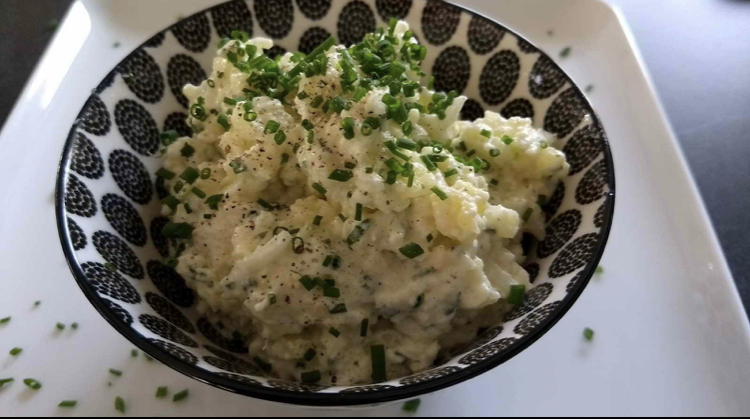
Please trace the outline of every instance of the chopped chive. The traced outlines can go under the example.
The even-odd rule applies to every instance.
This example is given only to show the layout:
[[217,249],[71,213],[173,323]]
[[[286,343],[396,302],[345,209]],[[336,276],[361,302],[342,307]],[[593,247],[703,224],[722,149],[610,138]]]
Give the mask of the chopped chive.
[[253,359],[253,360],[259,368],[263,371],[267,373],[271,372],[273,368],[272,364],[267,362],[261,358],[257,356],[256,355]]
[[301,278],[300,278],[299,282],[304,286],[307,291],[311,291],[316,285],[314,279],[307,275],[306,275]]
[[164,168],[160,168],[155,174],[159,177],[169,180],[173,179],[176,175],[175,173],[168,170]]
[[311,383],[316,383],[320,381],[322,377],[320,371],[315,371],[305,372],[301,374],[301,381],[304,383],[313,384]]
[[308,362],[312,361],[312,359],[314,359],[317,354],[317,350],[311,348],[307,350],[303,358]]
[[346,170],[336,169],[329,175],[328,179],[337,181],[342,182],[346,182],[350,180],[353,176],[353,172]]
[[189,184],[191,184],[200,177],[200,173],[195,169],[191,167],[187,167],[179,176],[180,178],[184,180]]
[[347,221],[347,217],[342,214],[338,214],[339,219],[343,222],[346,222]]
[[157,391],[155,395],[156,398],[166,398],[168,394],[168,387],[164,386],[166,387],[158,387]]
[[[339,269],[341,266],[341,259],[338,255],[334,255],[331,267],[335,270]],[[335,281],[331,279],[331,280],[326,279],[326,283],[330,286],[335,286]]]
[[4,379],[0,379],[0,388],[4,386],[5,384],[9,384],[15,381],[14,378],[8,378]]
[[354,119],[350,117],[346,117],[348,118],[343,119],[340,124],[344,132],[344,137],[347,139],[352,139],[355,137],[354,124],[355,126]]
[[455,168],[453,168],[443,173],[445,178],[447,178],[458,174],[459,173],[457,169]]
[[412,413],[416,413],[418,410],[421,404],[421,399],[416,399],[408,401],[407,401],[403,406],[402,410],[406,412]]
[[114,405],[116,410],[122,413],[125,413],[125,405],[124,401],[120,396],[116,397]]
[[282,156],[281,164],[285,164],[289,161],[290,157],[287,153],[283,153]]
[[222,112],[218,114],[217,118],[217,122],[227,131],[231,130],[231,125],[228,118],[227,114],[226,114]]
[[369,327],[369,319],[366,318],[362,320],[360,328],[360,336],[362,337],[366,337],[368,333]]
[[187,398],[189,395],[189,390],[187,389],[184,390],[178,393],[173,396],[173,402],[178,402],[182,400]]
[[204,214],[203,217],[205,219],[212,219],[214,215],[212,214]]
[[153,358],[147,354],[144,354],[144,358],[145,358],[147,362],[153,362],[154,360],[154,358]]
[[11,321],[12,317],[5,317],[7,318],[0,319],[0,324],[5,324]]
[[35,307],[37,307],[41,305],[41,301],[36,301],[34,304]]
[[497,186],[499,183],[500,182],[496,179],[492,179],[490,182],[492,185]]
[[335,337],[337,338],[340,336],[341,332],[336,329],[332,327],[329,329],[329,333]]
[[58,406],[58,407],[67,408],[72,408],[77,406],[78,402],[76,401],[62,401]]
[[346,240],[347,244],[351,246],[352,245],[360,240],[368,229],[370,228],[370,224],[368,220],[366,220],[354,227],[355,228],[351,231]]
[[592,84],[590,84],[585,87],[585,92],[587,93],[591,93],[594,89],[594,85]]
[[569,56],[572,50],[572,48],[568,46],[568,47],[563,48],[560,53],[560,57],[565,58]]
[[328,255],[324,260],[324,261],[322,264],[322,266],[327,267],[331,266],[330,265],[333,261],[333,255]]
[[249,111],[244,113],[243,118],[245,121],[250,122],[257,120],[258,115],[256,112],[252,111]]
[[[412,151],[417,150],[417,146],[418,147],[416,143],[405,138],[399,138],[396,143],[397,147],[404,149],[410,150]],[[410,122],[407,122],[403,124],[410,124]]]
[[323,218],[322,216],[318,215],[317,214],[314,218],[313,223],[314,225],[319,226],[320,226],[321,222]]
[[388,168],[394,172],[398,174],[402,173],[405,170],[403,165],[400,164],[395,158],[391,157],[385,163]]
[[10,349],[12,350],[8,353],[12,356],[16,356],[23,352],[23,349],[18,347],[14,347],[16,348]]
[[277,131],[274,137],[274,140],[278,146],[282,144],[286,141],[286,135],[284,131],[278,130],[280,131]]
[[548,144],[546,141],[541,141],[540,144],[541,149],[544,149],[548,148],[549,145]]
[[384,144],[391,152],[393,154],[402,159],[406,161],[410,161],[410,158],[399,150],[397,144],[392,141],[388,140],[390,141],[385,141]]
[[38,390],[42,388],[42,384],[38,381],[34,379],[30,378],[28,378],[23,380],[24,384],[28,387],[34,390]]
[[356,168],[356,164],[351,162],[347,162],[346,161],[345,166],[348,169],[352,169]]
[[191,188],[191,192],[201,199],[205,198],[207,195],[205,192],[200,189],[196,187],[192,187],[194,188]]
[[415,175],[414,171],[410,171],[409,174],[407,183],[407,187],[412,187],[414,182],[415,176]]
[[422,155],[421,154],[420,158],[425,166],[429,171],[435,171],[438,167],[432,162],[428,156]]
[[247,167],[242,161],[240,158],[234,158],[229,164],[229,165],[233,170],[234,173],[237,174],[247,171]]
[[323,290],[323,294],[325,297],[334,298],[340,298],[340,291],[338,288],[334,287],[325,287]]
[[287,231],[288,233],[288,229],[284,227],[280,226],[276,226],[278,227],[275,227],[272,233],[274,237],[283,231]]
[[533,212],[533,209],[531,208],[527,208],[522,217],[522,219],[524,222],[528,222]]
[[61,331],[64,330],[66,326],[65,325],[61,323],[57,323],[56,326],[57,329]]
[[390,170],[389,172],[388,170],[387,177],[385,183],[391,185],[396,183],[398,173],[396,171],[392,170]]
[[595,333],[593,329],[586,327],[583,332],[583,334],[584,338],[588,341],[592,341]]
[[138,351],[134,349],[132,350],[131,351],[131,356],[132,358],[136,358],[138,355]]
[[512,138],[506,135],[504,135],[501,139],[504,144],[509,145],[514,141]]
[[326,195],[327,191],[327,189],[320,184],[318,183],[313,183],[312,186],[316,191],[322,195]]
[[433,234],[431,232],[426,238],[427,242],[430,243],[434,238]]
[[111,272],[115,272],[117,271],[117,267],[111,262],[106,262],[104,265],[107,270]]
[[492,133],[490,130],[484,129],[482,129],[480,134],[484,137],[490,139],[492,135]]
[[357,203],[356,206],[355,217],[355,221],[362,221],[363,205],[359,203]]
[[167,238],[188,238],[192,237],[193,228],[190,224],[186,223],[176,223],[169,221],[162,229],[162,235]]
[[114,369],[109,369],[110,374],[117,376],[122,376],[122,371]]
[[370,174],[374,172],[374,168],[372,167],[368,167],[365,169],[365,173]]
[[223,200],[224,196],[223,194],[217,194],[209,197],[205,200],[205,204],[207,204],[210,209],[215,211],[218,210],[218,206],[221,202]]
[[303,254],[304,250],[305,243],[303,239],[299,237],[294,237],[292,241],[292,248],[294,253],[299,254]]
[[183,182],[178,180],[175,184],[174,183],[173,190],[175,193],[179,193],[182,189],[184,187],[184,183]]
[[273,210],[274,208],[273,206],[266,201],[262,199],[258,199],[257,202],[260,205],[267,210]]
[[523,285],[511,285],[510,288],[509,295],[507,299],[507,303],[514,305],[519,305],[524,302],[525,286]]
[[310,103],[310,106],[313,108],[317,108],[322,104],[323,100],[324,99],[320,96],[316,96]]
[[300,91],[296,97],[302,100],[303,100],[309,97],[309,95],[308,93],[304,91]]
[[71,324],[71,328],[74,330],[77,330],[79,326],[79,324],[75,322]]
[[179,134],[174,130],[170,130],[163,132],[160,136],[161,141],[164,146],[168,146],[173,143],[179,138]]
[[374,382],[383,382],[387,380],[386,368],[386,358],[385,347],[382,345],[371,346],[372,377],[371,377]]
[[436,186],[430,189],[442,200],[444,200],[448,199],[448,195],[446,193]]
[[267,294],[267,297],[270,305],[276,304],[277,302],[277,295],[274,293],[272,292]]
[[404,122],[401,127],[402,129],[403,134],[407,136],[411,135],[413,131],[413,125],[411,121],[406,121],[408,122]]
[[211,169],[209,168],[205,168],[200,171],[200,178],[204,180],[209,179],[211,176]]
[[238,102],[234,99],[228,97],[224,97],[223,100],[224,103],[231,106],[235,106],[237,103]]
[[466,154],[468,156],[466,157],[471,157],[475,155],[476,154],[476,150],[473,149],[471,150]]
[[271,120],[266,123],[266,125],[264,129],[264,134],[274,134],[278,131],[280,127],[279,123],[273,120]]
[[604,272],[604,268],[600,265],[596,267],[595,272],[597,274],[602,274]]
[[489,151],[489,155],[492,157],[496,157],[500,155],[500,150],[494,148]]
[[314,127],[312,123],[307,119],[304,119],[301,124],[303,127],[305,129],[309,131],[313,129]]
[[335,306],[331,309],[329,311],[330,314],[336,314],[345,313],[347,312],[347,308],[345,304],[341,303]]
[[415,243],[411,243],[404,246],[399,249],[400,253],[406,257],[412,259],[424,254],[424,251],[420,245]]

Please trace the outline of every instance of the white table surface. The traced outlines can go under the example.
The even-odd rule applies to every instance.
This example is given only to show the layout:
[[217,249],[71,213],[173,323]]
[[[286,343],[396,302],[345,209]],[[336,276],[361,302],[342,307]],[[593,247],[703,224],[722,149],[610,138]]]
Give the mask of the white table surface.
[[[510,362],[471,381],[424,397],[420,415],[737,415],[750,413],[745,387],[750,377],[750,333],[736,290],[678,148],[630,42],[629,33],[612,10],[595,0],[505,0],[494,2],[463,0],[465,4],[518,30],[550,53],[572,44],[574,53],[561,64],[581,84],[595,84],[592,100],[610,137],[617,174],[617,199],[614,224],[603,262],[606,272],[592,282],[576,305],[548,334]],[[0,188],[5,201],[0,210],[0,277],[4,279],[0,303],[0,318],[12,314],[13,320],[0,328],[0,378],[13,375],[17,382],[0,390],[0,415],[114,415],[113,400],[118,394],[126,400],[129,415],[328,415],[332,413],[277,405],[227,393],[203,385],[157,364],[130,358],[131,346],[104,321],[87,302],[68,271],[57,237],[52,197],[57,162],[66,133],[90,90],[120,58],[151,34],[211,2],[194,0],[171,1],[174,17],[152,11],[166,6],[166,0],[108,1],[83,0],[75,3],[0,136],[0,164],[6,177]],[[190,388],[191,398],[179,405],[153,399],[155,387]],[[398,415],[399,405],[354,412],[366,415]],[[44,388],[37,392],[26,389],[20,381],[29,376],[44,382]],[[80,400],[78,408],[68,412],[55,407],[63,399]],[[581,330],[588,325],[598,332],[591,344],[581,341]],[[55,331],[55,322],[80,323],[80,330]],[[24,348],[23,354],[15,359],[1,354],[18,345]],[[122,369],[125,375],[117,379],[106,373],[109,368]],[[110,47],[116,41],[123,45],[118,49]]]

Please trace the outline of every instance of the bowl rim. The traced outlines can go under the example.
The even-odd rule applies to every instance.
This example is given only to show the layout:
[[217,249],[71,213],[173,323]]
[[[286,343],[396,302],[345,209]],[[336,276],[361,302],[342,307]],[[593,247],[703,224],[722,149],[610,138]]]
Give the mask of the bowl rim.
[[[199,11],[167,27],[151,37],[128,54],[102,79],[81,108],[69,131],[58,166],[55,188],[55,212],[58,232],[66,262],[84,295],[105,320],[129,341],[145,353],[184,375],[203,383],[229,392],[268,401],[301,406],[322,407],[337,407],[374,405],[414,398],[461,383],[484,373],[510,360],[544,336],[574,305],[592,278],[604,252],[614,219],[615,199],[615,170],[610,145],[603,125],[583,91],[552,57],[520,34],[497,21],[463,6],[440,0],[419,0],[425,2],[435,1],[448,4],[464,13],[487,20],[532,46],[543,56],[548,58],[579,96],[593,124],[601,128],[603,145],[602,151],[608,168],[607,175],[608,193],[604,195],[605,217],[595,251],[587,265],[579,272],[580,278],[571,290],[560,302],[559,306],[529,333],[518,339],[509,349],[459,371],[420,383],[370,392],[356,393],[342,393],[298,392],[269,387],[251,385],[219,376],[206,370],[182,362],[153,344],[146,338],[120,320],[108,307],[87,279],[76,256],[72,241],[67,230],[67,214],[65,208],[65,193],[66,181],[71,171],[68,165],[82,116],[94,97],[107,88],[101,82],[116,76],[118,67],[146,45],[153,37],[171,30],[185,20],[210,12],[228,2],[224,1]],[[375,385],[366,383],[355,387]]]

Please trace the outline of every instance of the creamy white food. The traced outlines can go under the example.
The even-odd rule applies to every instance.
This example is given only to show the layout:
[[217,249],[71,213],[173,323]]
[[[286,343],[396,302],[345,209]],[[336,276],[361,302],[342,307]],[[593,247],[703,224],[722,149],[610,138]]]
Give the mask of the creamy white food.
[[[404,103],[420,103],[426,111],[408,110],[411,133],[405,136],[403,124],[386,118],[388,86],[374,86],[359,102],[341,88],[343,46],[328,49],[325,74],[308,77],[303,72],[296,88],[281,101],[264,95],[247,100],[249,72],[243,72],[226,57],[249,44],[257,47],[256,57],[273,45],[269,39],[257,38],[245,42],[231,41],[218,51],[209,80],[184,88],[191,105],[202,104],[207,119],[187,118],[197,134],[177,140],[165,150],[164,168],[178,175],[191,168],[211,177],[187,182],[177,175],[166,183],[174,199],[162,208],[175,224],[194,228],[175,267],[199,297],[199,310],[215,321],[221,320],[230,334],[235,329],[249,340],[249,353],[271,366],[273,375],[299,381],[305,372],[320,371],[322,382],[343,385],[373,382],[372,346],[384,345],[388,380],[429,368],[440,354],[473,339],[478,329],[499,320],[512,285],[530,285],[519,240],[524,231],[543,238],[543,215],[539,206],[540,196],[549,196],[569,167],[551,135],[533,127],[529,119],[505,119],[492,111],[473,122],[458,121],[465,97],[457,96],[441,118],[427,111],[435,93],[423,87],[411,97],[395,96]],[[319,95],[325,102],[334,97],[345,98],[349,108],[338,113],[311,105]],[[408,137],[408,141],[444,145],[398,148],[395,154],[385,143]],[[368,116],[380,119],[381,127],[364,136],[361,125]],[[341,122],[350,116],[354,122],[354,138],[347,139]],[[395,29],[399,52],[408,26],[400,21]],[[401,169],[407,162],[413,166],[389,185],[389,171]],[[278,61],[283,72],[296,67],[289,53]],[[489,163],[478,170],[462,162],[477,157]],[[409,68],[405,73],[406,80],[419,81],[420,76]],[[440,155],[432,167],[419,156]],[[268,132],[269,120],[280,124],[277,133]],[[254,57],[230,56],[241,64]],[[354,62],[359,80],[367,76]],[[330,179],[333,171],[345,174],[337,180]],[[309,120],[312,130],[303,126],[302,120]],[[368,323],[363,337],[363,321]]]

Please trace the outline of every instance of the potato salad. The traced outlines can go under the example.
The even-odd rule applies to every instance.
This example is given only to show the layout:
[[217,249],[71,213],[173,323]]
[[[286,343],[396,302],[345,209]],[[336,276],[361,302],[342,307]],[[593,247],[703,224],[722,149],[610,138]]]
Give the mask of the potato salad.
[[458,120],[465,98],[453,92],[433,92],[420,64],[427,54],[404,22],[391,21],[389,26],[366,36],[362,42],[345,48],[330,38],[309,54],[288,53],[273,60],[264,54],[274,43],[238,32],[221,41],[210,77],[198,86],[187,85],[183,92],[190,101],[191,137],[179,138],[175,132],[163,133],[164,166],[157,174],[170,194],[162,200],[163,213],[171,219],[162,232],[176,244],[165,264],[174,267],[198,296],[198,310],[214,322],[220,322],[228,336],[239,333],[248,342],[249,356],[268,375],[301,382],[346,385],[386,381],[430,368],[439,358],[475,338],[478,329],[498,323],[505,311],[522,302],[530,279],[522,266],[521,236],[526,232],[543,239],[545,221],[540,206],[570,169],[562,152],[554,147],[554,137],[521,118],[505,119],[491,110],[473,122]]

